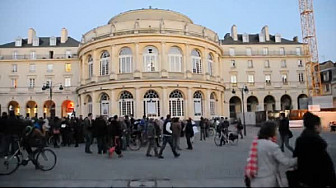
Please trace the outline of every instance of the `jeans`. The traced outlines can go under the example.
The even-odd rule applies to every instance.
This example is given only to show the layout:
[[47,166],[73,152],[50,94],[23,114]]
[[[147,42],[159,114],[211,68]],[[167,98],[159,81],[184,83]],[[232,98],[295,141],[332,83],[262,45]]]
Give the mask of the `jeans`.
[[281,135],[281,143],[280,147],[283,152],[284,152],[284,143],[286,147],[292,152],[294,152],[294,150],[289,144],[289,137],[286,133],[285,135]]
[[202,140],[206,140],[205,132],[206,132],[205,128],[201,128],[200,139],[200,140],[204,139]]
[[173,141],[173,146],[176,151],[176,149],[180,150],[181,149],[179,145],[180,141],[180,136],[174,136],[172,137]]
[[86,143],[85,146],[85,152],[90,152],[90,150],[91,152],[90,147],[92,143],[92,133],[90,132],[88,133],[86,133],[85,136]]
[[160,156],[161,156],[165,148],[167,143],[169,143],[169,144],[174,155],[175,156],[179,155],[178,154],[175,149],[173,143],[173,141],[172,136],[164,136],[163,139],[163,143],[160,150],[159,155]]

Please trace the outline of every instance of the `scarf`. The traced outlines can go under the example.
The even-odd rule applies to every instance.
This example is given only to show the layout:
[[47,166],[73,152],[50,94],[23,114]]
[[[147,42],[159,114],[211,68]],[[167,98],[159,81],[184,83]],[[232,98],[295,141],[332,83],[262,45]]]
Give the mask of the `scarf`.
[[248,159],[247,160],[247,164],[245,168],[245,176],[249,178],[254,178],[257,174],[258,168],[257,153],[258,149],[257,151],[258,138],[255,138],[252,143],[250,150]]

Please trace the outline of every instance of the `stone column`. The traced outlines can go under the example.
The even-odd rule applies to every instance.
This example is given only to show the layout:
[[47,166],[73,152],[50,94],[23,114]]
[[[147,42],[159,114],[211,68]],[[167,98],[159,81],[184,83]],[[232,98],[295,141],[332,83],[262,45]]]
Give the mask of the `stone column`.
[[162,99],[160,103],[161,109],[161,116],[167,117],[166,116],[168,113],[169,115],[169,95],[167,91],[167,87],[163,87],[162,92]]
[[206,73],[210,73],[208,71],[208,63],[207,58],[208,60],[208,53],[209,53],[207,48],[203,47],[202,55],[201,59],[203,68],[202,66],[202,73],[205,75],[209,75]]
[[134,69],[133,77],[136,79],[140,79],[142,76],[142,63],[141,59],[142,57],[142,53],[139,52],[139,43],[134,43],[135,47],[135,53],[133,65]]
[[98,92],[93,92],[91,95],[92,99],[92,113],[94,118],[95,118],[100,115],[100,103],[98,97],[99,97],[97,93]]
[[203,114],[206,118],[210,118],[210,93],[211,93],[210,89],[206,89],[205,99],[204,102],[204,114]]
[[80,82],[81,84],[85,84],[85,81],[87,77],[85,76],[88,76],[84,73],[86,73],[85,70],[86,72],[85,67],[85,63],[83,59],[83,56],[82,59],[80,61],[80,71],[81,69]]
[[187,92],[186,108],[184,108],[188,111],[186,113],[186,117],[192,117],[192,118],[194,117],[193,102],[192,88],[190,87],[188,87]]
[[185,48],[184,57],[185,61],[183,62],[186,75],[186,78],[191,78],[192,76],[192,68],[190,56],[191,55],[190,48],[189,44],[186,44]]
[[117,115],[119,115],[119,105],[117,100],[116,99],[115,93],[115,89],[111,89],[110,94],[111,98],[110,103],[110,110],[111,110],[110,112],[112,116]]
[[100,56],[96,50],[93,53],[93,81],[97,81],[98,77],[100,74]]
[[274,110],[281,110],[281,101],[276,99],[275,100],[275,107],[276,109]]
[[118,56],[119,58],[119,53],[116,52],[116,48],[115,45],[112,45],[111,48],[111,55],[109,67],[110,69],[110,79],[115,80],[117,79],[117,75],[119,72],[119,63]]
[[142,102],[140,96],[140,88],[138,87],[136,88],[135,89],[135,98],[134,105],[135,113],[134,111],[135,115],[133,115],[137,118],[142,118],[143,114],[142,116]]
[[79,95],[80,101],[80,103],[79,110],[80,108],[79,115],[83,115],[83,117],[86,117],[88,113],[86,112],[85,107],[87,106],[84,105],[85,101],[85,95],[81,94]]

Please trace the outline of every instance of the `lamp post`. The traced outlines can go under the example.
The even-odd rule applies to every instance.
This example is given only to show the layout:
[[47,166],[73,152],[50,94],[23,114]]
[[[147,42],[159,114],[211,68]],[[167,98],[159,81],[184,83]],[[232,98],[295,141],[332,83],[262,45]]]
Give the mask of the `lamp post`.
[[[49,83],[43,85],[42,89],[43,91],[49,89],[50,103],[50,109],[49,109],[51,117],[52,117],[53,119],[54,115],[55,112],[52,113],[51,111],[52,107],[52,92],[53,86],[51,81],[49,86]],[[59,89],[59,90],[63,90],[63,88],[62,84],[58,83],[60,84]]]
[[[248,93],[249,90],[245,84],[243,87],[244,88],[237,88],[241,91],[242,99],[242,108],[243,118],[243,122],[244,136],[246,136],[246,131],[245,116],[244,101],[244,92],[247,93]],[[232,90],[232,94],[235,94],[236,92],[233,88]]]

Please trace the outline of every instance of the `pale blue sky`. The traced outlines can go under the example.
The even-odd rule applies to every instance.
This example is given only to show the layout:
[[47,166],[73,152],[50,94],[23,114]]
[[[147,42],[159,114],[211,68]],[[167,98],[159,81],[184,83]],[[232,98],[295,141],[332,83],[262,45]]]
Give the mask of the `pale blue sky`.
[[[284,38],[291,39],[295,36],[299,36],[300,42],[302,37],[298,4],[298,0],[187,0],[71,0],[56,0],[52,1],[38,0],[0,0],[0,44],[11,42],[18,36],[27,38],[27,34],[28,28],[33,27],[36,31],[38,36],[42,37],[51,36],[60,36],[60,32],[63,27],[67,28],[70,36],[80,41],[82,34],[96,27],[107,24],[108,20],[112,17],[122,12],[135,9],[148,8],[148,7],[173,10],[184,14],[193,20],[197,24],[202,25],[218,33],[221,38],[230,31],[231,25],[236,24],[238,29],[238,33],[259,33],[261,29],[264,25],[268,25],[271,34],[280,33]],[[331,60],[336,62],[336,0],[315,0],[314,4],[316,28],[320,61]]]

